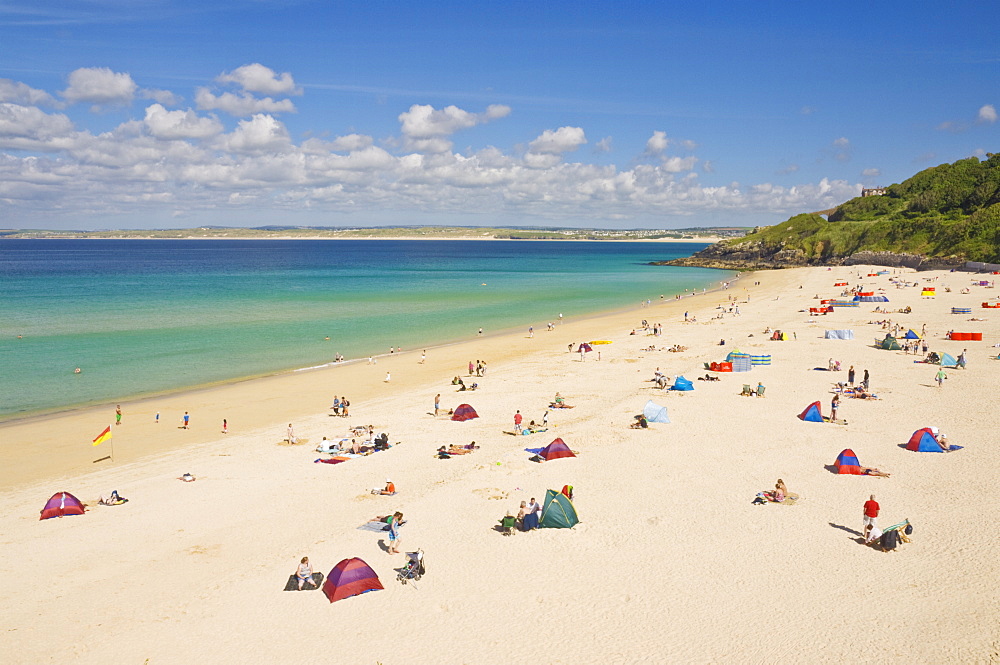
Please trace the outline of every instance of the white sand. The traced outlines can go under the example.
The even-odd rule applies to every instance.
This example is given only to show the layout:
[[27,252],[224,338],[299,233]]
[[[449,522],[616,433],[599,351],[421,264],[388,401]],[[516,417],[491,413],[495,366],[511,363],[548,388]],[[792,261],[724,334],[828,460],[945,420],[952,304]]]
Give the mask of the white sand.
[[[815,304],[813,294],[838,295],[833,281],[869,272],[867,268],[780,270],[746,276],[731,291],[558,326],[556,331],[488,338],[430,351],[423,366],[417,350],[378,362],[284,376],[124,405],[123,425],[114,429],[115,462],[91,463],[110,449],[89,442],[113,417],[113,406],[0,427],[4,469],[0,553],[3,662],[148,663],[254,662],[411,663],[997,662],[1000,657],[1000,560],[994,542],[1000,444],[995,422],[1000,366],[990,345],[1000,341],[1000,311],[978,308],[995,290],[959,294],[971,274],[907,273],[911,279],[938,278],[936,299],[922,299],[918,288],[894,289],[886,276],[860,281],[887,290],[892,310],[911,304],[913,314],[887,315],[917,330],[926,322],[932,351],[969,352],[968,370],[951,370],[942,390],[932,380],[937,368],[900,353],[874,349],[873,303],[812,319],[801,310]],[[303,554],[324,574],[343,558],[360,556],[376,570],[386,589],[330,604],[321,593],[281,591]],[[570,483],[582,522],[571,530],[546,529],[505,538],[492,528],[507,509]],[[318,440],[369,422],[402,443],[385,452],[337,465],[313,464]],[[385,554],[379,534],[355,529],[368,518],[394,510],[404,511],[403,550],[425,549],[429,574],[414,586],[394,581],[403,557]],[[693,379],[732,349],[773,355],[773,365],[696,384],[693,393],[661,393],[648,382],[656,368]],[[845,426],[802,422],[795,415],[816,399],[828,414],[832,380],[844,380],[850,364],[871,371],[871,385],[882,401],[843,400]],[[876,493],[883,526],[910,518],[914,541],[886,554],[857,543],[864,500]],[[550,411],[550,432],[528,437],[505,436],[516,410],[537,421],[557,389],[577,408]],[[915,453],[899,448],[915,429],[936,424],[963,450],[947,454]],[[38,521],[38,512],[52,492],[71,491],[92,506],[85,516]],[[848,446],[867,464],[893,473],[890,479],[833,475],[826,467]],[[638,432],[627,427],[649,397],[668,407],[673,423]],[[579,458],[532,464],[523,448],[544,446],[558,435],[580,454]],[[475,357],[490,363],[479,392],[456,394],[449,383]],[[438,391],[446,408],[468,401],[483,417],[461,424],[427,415]],[[780,476],[801,499],[796,506],[750,504]],[[473,441],[483,446],[473,454],[440,461],[431,456],[438,445]],[[727,295],[749,295],[739,317],[710,320]],[[568,342],[613,339],[585,361],[566,351]],[[335,391],[352,399],[352,418],[331,418],[326,410]],[[663,338],[627,335],[644,318],[667,326]],[[951,329],[985,332],[983,343],[942,340]],[[115,488],[131,501],[121,507],[96,506],[97,497]],[[797,333],[794,342],[771,342],[761,333],[766,325]],[[761,381],[768,387],[764,399],[739,397],[741,385]],[[278,445],[290,420],[308,445]],[[823,340],[825,328],[852,328],[855,341]],[[370,495],[388,476],[401,492],[395,498]],[[812,371],[832,357],[842,362],[842,374]],[[970,306],[983,323],[949,313],[952,305]],[[643,352],[640,348],[687,344],[685,353]],[[192,412],[192,430],[176,429],[184,409]],[[193,484],[176,480],[186,470],[199,477]],[[222,417],[229,419],[231,434],[219,434]],[[699,320],[682,324],[685,309]]]

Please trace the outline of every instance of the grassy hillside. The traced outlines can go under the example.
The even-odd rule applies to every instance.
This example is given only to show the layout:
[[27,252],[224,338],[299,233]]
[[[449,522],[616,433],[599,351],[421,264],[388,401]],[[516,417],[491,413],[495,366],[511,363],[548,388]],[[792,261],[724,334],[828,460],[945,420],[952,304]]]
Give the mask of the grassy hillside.
[[827,220],[816,214],[798,215],[778,225],[757,230],[742,238],[724,241],[717,250],[718,254],[751,252],[761,257],[781,252],[799,256],[807,263],[831,262],[861,251],[888,252],[919,255],[931,258],[993,262],[1000,262],[1000,154],[989,154],[986,160],[971,158],[927,169],[899,184],[888,187],[886,195],[852,199],[838,207]]

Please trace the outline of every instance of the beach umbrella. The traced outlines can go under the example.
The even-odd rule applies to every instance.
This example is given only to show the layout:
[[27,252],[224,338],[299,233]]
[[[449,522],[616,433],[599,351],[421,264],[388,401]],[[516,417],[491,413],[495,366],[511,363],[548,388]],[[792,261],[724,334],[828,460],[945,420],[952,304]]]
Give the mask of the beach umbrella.
[[588,343],[581,343],[578,348],[578,352],[581,351],[586,352],[590,352],[593,350],[590,344]]

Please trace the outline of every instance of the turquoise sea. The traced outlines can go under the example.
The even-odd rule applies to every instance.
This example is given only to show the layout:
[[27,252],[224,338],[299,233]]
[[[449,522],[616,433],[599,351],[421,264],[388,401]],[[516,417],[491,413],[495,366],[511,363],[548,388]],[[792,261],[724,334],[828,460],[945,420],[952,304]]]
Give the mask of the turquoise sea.
[[0,420],[330,363],[338,352],[349,360],[388,352],[390,345],[408,350],[475,337],[480,326],[488,334],[532,325],[539,330],[562,313],[567,319],[630,306],[693,289],[713,288],[733,273],[706,269],[648,266],[647,262],[689,255],[706,245],[691,243],[371,240],[0,240]]

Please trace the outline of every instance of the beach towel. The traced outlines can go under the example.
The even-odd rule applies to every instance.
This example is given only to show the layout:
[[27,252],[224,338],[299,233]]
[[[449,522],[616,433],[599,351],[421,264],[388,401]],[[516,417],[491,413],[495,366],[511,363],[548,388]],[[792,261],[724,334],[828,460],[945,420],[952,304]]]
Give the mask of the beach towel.
[[[307,591],[319,590],[322,585],[324,577],[323,573],[319,572],[314,572],[312,576],[314,587],[304,583],[302,590]],[[285,586],[284,591],[298,591],[298,578],[296,574],[291,574],[288,579]]]
[[335,458],[322,459],[318,459],[314,460],[314,463],[337,464],[348,461],[349,458],[345,457],[333,457]]
[[389,525],[383,521],[369,521],[357,528],[357,530],[362,530],[380,533],[389,531]]

